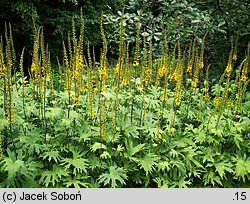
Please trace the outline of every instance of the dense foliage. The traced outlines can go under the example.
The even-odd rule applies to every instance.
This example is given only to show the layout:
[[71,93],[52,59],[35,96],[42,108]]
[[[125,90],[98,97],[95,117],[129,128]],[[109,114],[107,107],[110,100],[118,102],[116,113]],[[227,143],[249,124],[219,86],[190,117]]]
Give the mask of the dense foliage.
[[[19,58],[16,54],[10,25],[6,26],[5,37],[0,42],[0,164],[0,182],[2,187],[250,187],[250,95],[247,91],[250,54],[250,44],[246,50],[244,58],[237,66],[237,43],[233,40],[225,70],[216,84],[209,83],[209,66],[205,62],[205,41],[207,33],[201,37],[200,44],[197,35],[192,39],[187,49],[183,51],[181,42],[176,42],[174,46],[169,46],[167,35],[164,35],[160,55],[153,55],[153,35],[148,42],[146,33],[141,36],[141,24],[137,22],[134,47],[127,43],[123,24],[127,16],[123,11],[119,28],[118,58],[114,67],[108,61],[108,44],[102,18],[100,29],[102,44],[100,61],[96,62],[95,53],[90,52],[90,45],[86,46],[87,54],[84,55],[84,19],[81,11],[79,18],[71,19],[72,28],[67,41],[63,42],[63,58],[58,58],[58,68],[52,68],[50,51],[44,40],[44,28],[35,26],[31,64],[29,71],[29,80],[24,74],[24,48]],[[77,19],[80,29],[76,30]],[[20,65],[18,70],[16,64]]]

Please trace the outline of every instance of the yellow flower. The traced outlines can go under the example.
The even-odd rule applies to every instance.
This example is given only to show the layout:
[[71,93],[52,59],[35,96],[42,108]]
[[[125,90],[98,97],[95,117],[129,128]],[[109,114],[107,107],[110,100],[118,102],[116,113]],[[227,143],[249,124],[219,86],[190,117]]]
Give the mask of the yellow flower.
[[77,79],[76,78],[80,77],[80,73],[79,70],[74,70],[73,73],[73,79]]
[[233,53],[232,60],[235,61],[237,60],[237,53]]
[[173,74],[173,78],[176,82],[178,79],[178,75],[176,69]]
[[241,77],[241,81],[246,82],[247,78],[247,68],[245,65],[242,71]]
[[81,87],[80,90],[80,92],[84,92],[85,88],[83,87]]
[[220,101],[218,97],[215,97],[213,101],[214,106],[217,107],[219,106]]
[[127,81],[124,77],[121,84],[123,85],[127,85]]
[[228,107],[231,107],[233,103],[231,102],[233,101],[228,101],[227,104]]
[[233,64],[229,63],[226,68],[226,73],[228,77],[230,76],[232,69],[232,65]]
[[7,70],[6,66],[2,65],[4,66],[0,67],[0,72],[5,72]]
[[138,67],[139,65],[139,63],[136,59],[134,62],[133,60],[133,65],[134,67]]
[[36,70],[36,64],[33,62],[31,66],[31,72],[35,72]]
[[76,68],[79,69],[80,67],[84,67],[82,66],[84,65],[82,56],[78,55],[76,57]]
[[188,64],[187,71],[191,76],[192,73],[192,62],[189,62]]
[[170,81],[173,81],[174,77],[173,74],[170,74],[168,78],[169,78]]
[[180,101],[181,97],[180,99],[180,93],[176,93],[174,97],[174,101],[175,101],[177,105],[179,105],[181,100]]
[[198,83],[198,79],[196,78],[194,79],[193,79],[191,83],[192,87],[196,88]]
[[208,97],[209,93],[209,89],[206,87],[203,89],[205,97]]
[[162,95],[161,100],[163,101],[167,101],[168,100],[168,96],[166,92],[165,94]]
[[103,80],[108,76],[107,71],[106,69],[102,68],[102,70],[101,68],[99,72],[100,76],[100,79]]
[[117,63],[115,70],[115,74],[117,75],[119,73],[120,69],[120,63]]
[[246,80],[246,75],[244,74],[242,74],[241,79],[241,81],[245,82]]
[[203,69],[204,68],[204,64],[203,60],[200,60],[199,65],[200,69]]

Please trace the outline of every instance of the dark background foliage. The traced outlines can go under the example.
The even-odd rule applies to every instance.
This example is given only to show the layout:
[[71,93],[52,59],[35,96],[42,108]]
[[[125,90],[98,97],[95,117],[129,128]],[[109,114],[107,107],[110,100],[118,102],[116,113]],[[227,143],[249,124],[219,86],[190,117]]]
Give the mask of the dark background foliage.
[[48,42],[51,51],[52,61],[56,63],[56,56],[62,56],[62,40],[67,40],[67,35],[71,28],[72,15],[76,20],[76,26],[80,15],[79,11],[82,6],[85,20],[85,43],[90,42],[90,44],[95,45],[97,49],[101,47],[100,22],[100,17],[103,12],[106,34],[109,39],[110,57],[116,57],[119,42],[119,23],[123,6],[125,5],[124,24],[125,36],[126,42],[135,43],[136,33],[136,28],[139,18],[141,23],[141,36],[146,33],[148,41],[153,32],[154,53],[159,54],[164,31],[166,31],[170,46],[180,41],[183,47],[187,46],[196,33],[198,37],[202,38],[206,31],[209,31],[206,43],[206,51],[209,57],[206,62],[213,64],[214,73],[221,72],[224,68],[231,45],[231,40],[239,36],[238,50],[239,52],[239,61],[243,57],[248,42],[250,38],[250,17],[249,13],[250,5],[248,0],[226,0],[222,1],[218,0],[176,0],[172,1],[164,0],[61,0],[0,0],[0,20],[1,34],[4,35],[4,26],[5,22],[10,22],[12,26],[17,52],[19,54],[23,47],[26,46],[25,64],[29,64],[32,47],[33,35],[33,23],[37,26],[44,26],[44,31],[46,42]]

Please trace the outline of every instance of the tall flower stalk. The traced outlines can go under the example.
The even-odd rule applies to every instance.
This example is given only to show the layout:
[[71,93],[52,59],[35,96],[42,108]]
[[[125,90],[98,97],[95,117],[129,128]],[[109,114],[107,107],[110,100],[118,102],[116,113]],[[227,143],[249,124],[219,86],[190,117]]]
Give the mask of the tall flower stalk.
[[[11,43],[12,39],[11,32],[9,33],[10,37],[8,35],[8,30],[6,24],[5,27],[5,34],[6,46],[5,53],[6,63],[4,67],[4,74],[5,78],[4,85],[5,99],[3,100],[6,100],[5,107],[5,112],[6,120],[8,121],[9,125],[9,133],[11,141],[13,145],[16,158],[17,159],[16,145],[14,140],[13,131],[13,125],[15,122],[14,111],[13,98],[12,93],[13,95],[13,89],[12,74],[12,70],[14,61],[12,60],[16,59],[12,56],[13,52],[11,51],[15,48],[12,47],[13,43]],[[7,147],[7,137],[6,140],[6,149]],[[11,27],[8,28],[11,29]]]

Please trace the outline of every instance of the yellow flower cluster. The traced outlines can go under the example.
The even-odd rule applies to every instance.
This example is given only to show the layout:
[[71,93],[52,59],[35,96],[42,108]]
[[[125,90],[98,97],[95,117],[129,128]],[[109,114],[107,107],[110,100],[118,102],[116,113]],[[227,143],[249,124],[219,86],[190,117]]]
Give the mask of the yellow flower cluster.
[[83,61],[83,57],[79,55],[77,55],[75,61],[75,69],[73,70],[72,75],[73,80],[74,80],[80,77],[80,70],[84,65]]
[[138,60],[134,60],[133,63],[133,65],[135,68],[139,66],[139,64]]
[[161,100],[163,101],[167,101],[168,100],[168,96],[167,92],[164,92],[162,95]]
[[115,75],[118,75],[120,71],[121,67],[119,61],[116,65],[115,70]]
[[31,72],[35,73],[37,69],[37,67],[35,63],[33,61],[31,67]]
[[204,91],[204,96],[207,97],[209,96],[209,91],[208,87],[206,87],[202,90]]
[[15,122],[14,114],[11,102],[10,101],[8,105],[7,103],[6,110],[6,120],[12,124]]
[[124,77],[121,83],[123,85],[127,85],[128,84],[128,80]]
[[193,62],[191,61],[189,61],[187,68],[187,73],[190,75],[192,75],[192,69],[193,65],[192,67]]
[[231,75],[232,69],[232,65],[230,61],[227,65],[226,70],[226,75],[229,77]]
[[227,106],[230,107],[234,104],[233,103],[232,101],[227,101]]
[[167,70],[166,66],[164,64],[158,71],[158,77],[161,78],[164,76]]
[[199,61],[199,68],[202,69],[204,68],[204,63],[202,59]]
[[191,83],[192,87],[195,88],[197,87],[198,83],[198,78],[193,78],[192,82]]
[[0,72],[6,72],[7,70],[6,66],[2,65],[4,66],[0,67]]
[[174,100],[177,105],[179,105],[181,101],[180,92],[178,91],[176,91],[176,93],[174,97]]
[[103,68],[100,68],[99,72],[100,78],[101,82],[102,81],[108,76],[107,69],[106,70],[103,66]]
[[213,105],[217,108],[219,106],[220,102],[220,98],[219,97],[215,97],[213,101]]
[[246,82],[247,78],[248,68],[248,66],[246,62],[248,61],[245,61],[244,66],[242,70],[241,79],[241,81]]
[[232,60],[235,61],[237,60],[237,53],[233,53]]

